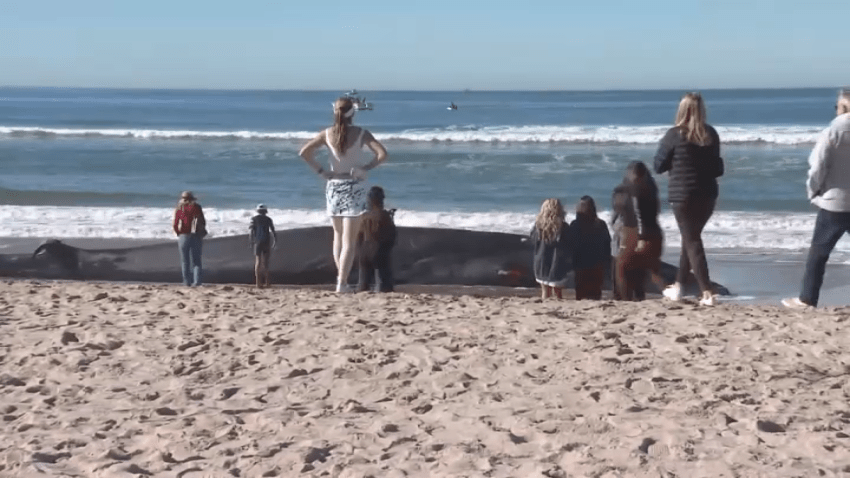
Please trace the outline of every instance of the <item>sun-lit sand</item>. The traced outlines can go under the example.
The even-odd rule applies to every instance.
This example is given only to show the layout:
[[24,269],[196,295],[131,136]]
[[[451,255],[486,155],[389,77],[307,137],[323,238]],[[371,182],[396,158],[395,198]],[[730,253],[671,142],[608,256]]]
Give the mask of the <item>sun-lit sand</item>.
[[793,313],[776,307],[726,305],[710,308],[654,300],[641,303],[550,301],[528,298],[386,294],[339,295],[311,289],[256,289],[221,285],[192,289],[173,285],[2,281],[0,292],[0,476],[122,477],[127,476],[200,477],[322,476],[337,477],[740,477],[843,476],[850,473],[850,355],[849,308]]

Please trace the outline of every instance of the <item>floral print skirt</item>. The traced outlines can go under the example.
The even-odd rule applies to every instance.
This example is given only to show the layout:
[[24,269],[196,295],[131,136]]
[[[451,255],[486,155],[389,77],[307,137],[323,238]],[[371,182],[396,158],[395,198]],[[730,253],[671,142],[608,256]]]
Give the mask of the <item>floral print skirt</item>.
[[326,206],[328,216],[354,217],[362,215],[368,210],[368,194],[365,186],[362,181],[350,179],[332,179],[327,181],[326,190]]

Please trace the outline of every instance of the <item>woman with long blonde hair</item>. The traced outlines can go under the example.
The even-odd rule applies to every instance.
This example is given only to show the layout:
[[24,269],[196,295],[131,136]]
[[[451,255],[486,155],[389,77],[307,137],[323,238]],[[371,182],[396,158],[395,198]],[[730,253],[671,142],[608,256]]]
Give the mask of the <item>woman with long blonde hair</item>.
[[[333,257],[338,272],[336,292],[351,292],[352,288],[347,284],[356,253],[356,241],[360,228],[361,216],[368,211],[367,189],[364,183],[367,177],[367,172],[384,162],[387,156],[386,149],[368,130],[353,125],[353,117],[356,110],[350,98],[341,97],[333,105],[334,121],[332,126],[322,131],[304,146],[299,154],[316,173],[326,180],[326,204],[327,214],[331,217],[334,234],[333,247]],[[323,146],[328,146],[330,163],[327,170],[314,160],[314,152]],[[372,161],[367,161],[364,145],[373,153]]]
[[703,305],[715,305],[716,299],[710,279],[701,233],[713,213],[719,193],[717,178],[724,174],[724,164],[720,154],[720,139],[715,129],[706,122],[706,109],[702,96],[698,93],[688,93],[680,100],[674,127],[669,130],[661,141],[654,161],[655,171],[659,174],[669,171],[668,200],[679,227],[682,242],[679,267],[675,283],[664,290],[662,295],[674,301],[681,300],[683,286],[692,268],[702,293],[699,303]]
[[562,290],[567,284],[567,276],[572,266],[572,239],[562,203],[556,197],[544,200],[530,235],[531,240],[534,246],[534,257],[533,264],[536,281],[541,285],[541,296],[545,299],[553,295],[560,299],[562,298]]

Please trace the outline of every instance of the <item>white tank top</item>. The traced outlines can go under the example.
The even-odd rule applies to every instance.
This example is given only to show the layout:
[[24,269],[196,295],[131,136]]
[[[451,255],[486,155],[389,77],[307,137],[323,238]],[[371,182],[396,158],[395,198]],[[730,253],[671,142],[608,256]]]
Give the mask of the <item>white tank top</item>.
[[362,140],[365,130],[361,128],[360,132],[354,144],[343,153],[337,150],[333,145],[330,138],[330,130],[326,130],[326,141],[331,153],[330,158],[330,167],[331,171],[343,173],[349,173],[354,167],[361,167],[365,165],[364,160],[364,154]]

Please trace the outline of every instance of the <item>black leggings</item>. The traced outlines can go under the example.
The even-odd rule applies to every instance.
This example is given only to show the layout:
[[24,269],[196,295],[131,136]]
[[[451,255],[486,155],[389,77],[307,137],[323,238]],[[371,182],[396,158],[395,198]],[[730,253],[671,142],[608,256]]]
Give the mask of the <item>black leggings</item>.
[[715,205],[715,199],[695,199],[686,202],[676,203],[671,203],[672,210],[680,231],[682,244],[679,267],[676,278],[676,282],[684,287],[690,271],[692,270],[702,292],[712,290],[704,247],[701,236],[703,229],[713,213]]

